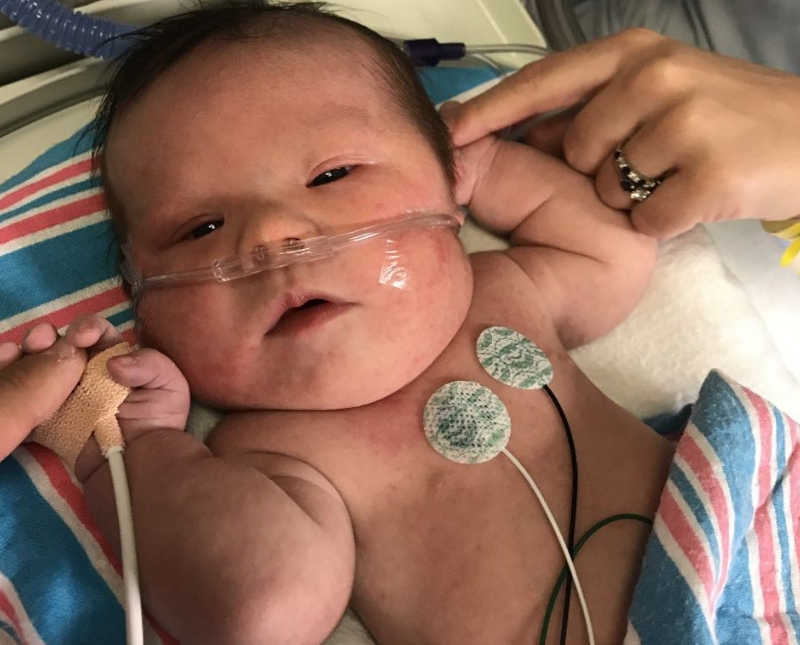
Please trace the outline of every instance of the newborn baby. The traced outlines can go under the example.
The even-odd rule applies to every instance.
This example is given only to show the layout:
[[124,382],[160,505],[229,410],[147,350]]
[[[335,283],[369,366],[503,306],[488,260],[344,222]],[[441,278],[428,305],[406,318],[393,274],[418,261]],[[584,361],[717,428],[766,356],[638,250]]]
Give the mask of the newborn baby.
[[[476,358],[476,339],[487,326],[508,326],[535,342],[553,365],[552,387],[572,427],[580,477],[575,535],[614,513],[654,514],[671,459],[672,446],[600,393],[569,360],[567,350],[606,333],[629,313],[646,284],[655,256],[655,242],[633,231],[626,215],[601,205],[589,180],[528,146],[488,137],[452,154],[447,132],[400,51],[359,25],[305,7],[207,10],[174,18],[147,32],[121,69],[101,114],[103,177],[117,230],[126,251],[142,349],[108,363],[113,377],[135,389],[120,410],[134,510],[145,607],[175,636],[185,643],[320,643],[334,627],[349,601],[379,644],[530,643],[537,640],[550,593],[565,560],[532,490],[505,457],[470,465],[448,461],[430,447],[423,429],[423,411],[433,392],[450,381],[472,381],[490,388],[505,405],[514,428],[508,447],[537,481],[564,534],[568,530],[572,472],[564,425],[545,391],[513,388],[492,379]],[[509,237],[511,249],[466,255],[451,227],[412,225],[315,260],[256,272],[228,281],[197,279],[159,285],[155,277],[212,267],[216,259],[234,258],[245,274],[255,249],[277,243],[301,250],[306,239],[434,213],[462,220],[462,204],[481,225]],[[620,642],[649,527],[640,522],[617,522],[592,536],[576,561],[599,643]],[[85,447],[76,468],[101,528],[113,541],[117,534],[108,472],[93,445]],[[228,412],[205,444],[184,432],[188,403],[185,382],[195,397]],[[585,643],[583,618],[573,594],[567,641]],[[550,629],[548,642],[557,642],[559,629]]]

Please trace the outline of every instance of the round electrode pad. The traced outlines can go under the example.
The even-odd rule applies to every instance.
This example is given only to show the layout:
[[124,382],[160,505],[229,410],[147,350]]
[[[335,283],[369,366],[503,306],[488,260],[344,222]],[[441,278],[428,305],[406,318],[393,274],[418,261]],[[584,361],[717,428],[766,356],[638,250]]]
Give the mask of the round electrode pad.
[[507,327],[494,326],[486,329],[479,335],[476,344],[476,351],[478,359],[483,368],[495,379],[508,386],[523,389],[539,389],[549,384],[553,376],[552,366],[544,352],[528,338],[516,331]]
[[453,381],[442,386],[430,397],[424,409],[423,422],[426,437],[431,445],[439,454],[452,461],[465,464],[481,463],[494,458],[508,443],[511,431],[510,417],[502,401],[487,387],[471,381]]

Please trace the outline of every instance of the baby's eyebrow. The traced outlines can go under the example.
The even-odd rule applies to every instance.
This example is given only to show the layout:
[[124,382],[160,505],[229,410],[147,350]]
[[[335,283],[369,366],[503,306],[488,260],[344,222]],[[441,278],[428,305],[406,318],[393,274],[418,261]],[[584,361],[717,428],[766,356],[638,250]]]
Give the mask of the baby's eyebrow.
[[352,121],[356,124],[361,125],[372,123],[373,119],[372,115],[369,111],[358,105],[330,101],[322,105],[323,110],[320,110],[321,116],[307,119],[308,125],[317,125],[330,124],[332,117],[338,121]]

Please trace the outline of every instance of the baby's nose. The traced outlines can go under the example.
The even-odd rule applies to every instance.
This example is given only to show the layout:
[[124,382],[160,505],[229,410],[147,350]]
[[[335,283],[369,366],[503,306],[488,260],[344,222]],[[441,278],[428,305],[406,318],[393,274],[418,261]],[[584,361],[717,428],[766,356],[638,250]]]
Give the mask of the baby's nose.
[[256,247],[272,243],[285,242],[289,244],[295,243],[302,239],[320,234],[320,229],[314,220],[304,215],[266,214],[251,216],[247,221],[241,233],[237,249],[240,255],[245,255],[253,251]]

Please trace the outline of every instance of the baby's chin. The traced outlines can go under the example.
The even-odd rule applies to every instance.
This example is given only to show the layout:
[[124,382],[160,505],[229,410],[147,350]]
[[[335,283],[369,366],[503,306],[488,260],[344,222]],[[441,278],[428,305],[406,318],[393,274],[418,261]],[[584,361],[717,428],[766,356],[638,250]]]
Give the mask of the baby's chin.
[[425,369],[428,365],[399,371],[387,369],[382,379],[371,375],[357,375],[353,374],[324,379],[304,384],[274,383],[270,386],[243,386],[237,389],[209,387],[207,383],[189,383],[195,398],[201,403],[223,410],[237,411],[250,410],[301,410],[330,411],[350,409],[375,403],[402,390],[419,376]]

